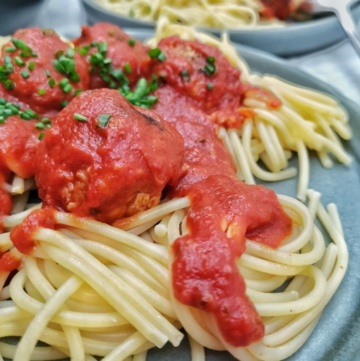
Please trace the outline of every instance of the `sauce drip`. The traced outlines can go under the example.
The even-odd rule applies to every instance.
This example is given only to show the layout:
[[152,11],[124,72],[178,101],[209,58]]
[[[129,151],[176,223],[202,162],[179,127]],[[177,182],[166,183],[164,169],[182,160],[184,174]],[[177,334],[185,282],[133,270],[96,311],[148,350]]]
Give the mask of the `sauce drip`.
[[[174,262],[172,268],[174,294],[182,303],[209,312],[215,316],[220,331],[226,341],[235,346],[245,346],[263,338],[264,328],[262,322],[253,305],[246,295],[244,281],[238,270],[236,263],[238,259],[245,250],[245,239],[248,238],[276,248],[290,234],[292,225],[290,220],[281,207],[274,192],[262,186],[247,185],[236,177],[234,166],[225,148],[216,134],[216,127],[205,113],[195,106],[185,97],[169,86],[165,86],[156,91],[159,98],[155,110],[175,126],[185,141],[185,162],[188,166],[189,170],[176,187],[171,190],[173,196],[189,196],[192,200],[187,220],[188,234],[176,240],[173,245]],[[172,104],[170,113],[168,104]]]

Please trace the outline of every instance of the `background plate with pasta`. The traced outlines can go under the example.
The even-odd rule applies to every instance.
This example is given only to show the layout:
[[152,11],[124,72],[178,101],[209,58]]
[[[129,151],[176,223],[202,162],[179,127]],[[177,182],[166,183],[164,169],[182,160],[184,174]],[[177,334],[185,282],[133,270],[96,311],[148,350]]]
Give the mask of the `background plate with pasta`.
[[[232,41],[264,50],[277,55],[286,56],[292,56],[297,54],[315,51],[334,44],[345,38],[345,34],[340,24],[334,15],[329,14],[329,16],[307,21],[299,22],[287,23],[282,26],[257,26],[245,27],[242,29],[231,29],[228,31]],[[153,28],[155,23],[140,20],[118,14],[100,6],[97,0],[82,0],[87,19],[90,24],[103,21],[112,22],[124,28]],[[353,14],[356,20],[360,18],[360,5],[353,7]],[[219,34],[221,30],[209,28],[202,29],[215,34]]]

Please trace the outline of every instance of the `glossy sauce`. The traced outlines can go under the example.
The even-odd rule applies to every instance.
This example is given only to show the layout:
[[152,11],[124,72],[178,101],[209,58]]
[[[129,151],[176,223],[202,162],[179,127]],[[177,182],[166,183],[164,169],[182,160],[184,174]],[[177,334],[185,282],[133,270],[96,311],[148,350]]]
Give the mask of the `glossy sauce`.
[[[0,189],[0,233],[4,232],[4,227],[2,223],[2,221],[3,217],[9,214],[10,214],[12,207],[12,200],[10,194],[4,189]],[[6,180],[6,174],[8,174],[8,172],[0,167],[0,185],[4,184]]]
[[261,0],[262,3],[264,7],[261,11],[262,18],[263,17],[267,19],[272,19],[276,18],[280,20],[286,20],[290,18],[293,13],[296,9],[295,2],[294,0]]
[[[172,191],[173,196],[189,196],[192,202],[188,215],[187,225],[189,234],[176,240],[173,245],[174,261],[172,269],[174,292],[178,300],[187,305],[212,313],[215,317],[221,333],[227,342],[235,346],[245,346],[262,338],[264,330],[262,322],[252,303],[245,294],[245,286],[236,264],[237,260],[245,250],[245,239],[248,238],[276,248],[290,234],[292,226],[291,221],[282,209],[274,192],[262,186],[247,185],[236,177],[234,167],[224,147],[216,134],[216,128],[207,115],[189,104],[188,99],[176,92],[173,88],[167,86],[158,89],[159,101],[154,110],[174,125],[185,140],[185,162],[189,170]],[[173,104],[170,114],[168,104]]]
[[25,254],[28,254],[32,252],[35,246],[33,239],[33,235],[36,230],[40,227],[54,229],[55,222],[53,218],[53,214],[52,210],[48,210],[38,209],[40,210],[35,210],[28,215],[22,223],[14,227],[11,231],[10,236],[13,243],[16,248],[21,252]]
[[6,174],[10,171],[23,178],[28,178],[34,175],[35,165],[34,158],[37,146],[40,142],[39,135],[41,131],[36,128],[36,121],[25,121],[18,116],[14,116],[7,119],[4,124],[0,125],[0,140],[1,144],[0,153],[0,169],[3,169]]

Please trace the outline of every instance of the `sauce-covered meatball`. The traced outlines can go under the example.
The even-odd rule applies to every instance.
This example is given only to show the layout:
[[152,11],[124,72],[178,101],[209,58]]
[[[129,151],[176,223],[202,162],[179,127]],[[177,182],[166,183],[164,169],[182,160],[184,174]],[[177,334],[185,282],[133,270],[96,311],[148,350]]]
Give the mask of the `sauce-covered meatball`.
[[183,140],[177,131],[152,111],[133,106],[124,99],[117,90],[99,89],[81,93],[64,109],[58,115],[42,140],[37,153],[37,168],[35,176],[41,198],[45,207],[51,207],[83,216],[89,216],[105,222],[110,223],[125,215],[131,215],[157,205],[166,185],[177,181],[182,172]]
[[240,80],[240,74],[239,70],[232,66],[222,53],[217,48],[195,41],[185,41],[176,36],[172,36],[161,40],[158,45],[159,49],[163,52],[165,60],[157,62],[152,71],[161,78],[164,82],[172,87],[182,94],[192,99],[195,105],[211,116],[214,122],[228,126],[238,126],[242,123],[243,118],[239,110],[245,87]]
[[149,73],[149,64],[151,60],[148,54],[149,48],[142,44],[140,41],[136,40],[115,25],[107,23],[98,23],[90,27],[88,26],[83,26],[81,36],[73,41],[75,45],[84,56],[88,62],[91,79],[91,89],[106,87],[117,88],[125,83],[131,87],[137,82],[140,77],[147,77]]
[[89,89],[89,76],[86,61],[77,53],[52,30],[36,28],[29,28],[16,31],[8,43],[3,46],[0,61],[2,72],[0,86],[7,100],[13,101],[17,99],[19,103],[25,104],[38,114],[52,116],[57,112],[80,91]]

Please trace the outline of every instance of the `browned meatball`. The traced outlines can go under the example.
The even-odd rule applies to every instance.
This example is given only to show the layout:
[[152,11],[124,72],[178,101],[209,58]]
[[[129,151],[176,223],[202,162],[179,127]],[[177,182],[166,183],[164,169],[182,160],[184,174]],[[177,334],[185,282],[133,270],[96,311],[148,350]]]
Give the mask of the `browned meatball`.
[[152,111],[130,105],[116,90],[99,89],[82,93],[77,97],[55,118],[52,126],[46,133],[38,149],[37,156],[36,182],[45,207],[52,207],[82,216],[90,216],[102,221],[110,223],[125,215],[131,215],[158,204],[164,188],[167,184],[177,181],[181,173],[183,152],[183,140],[177,131]]
[[39,114],[51,116],[61,110],[65,103],[71,100],[79,91],[89,89],[89,77],[87,65],[84,59],[78,54],[52,30],[48,30],[37,28],[30,28],[16,31],[9,42],[3,46],[0,62],[2,69],[1,88],[5,97],[13,102],[15,98],[21,103],[26,105]]
[[148,54],[149,48],[133,38],[117,26],[109,23],[98,23],[90,27],[88,26],[83,26],[81,36],[73,41],[75,45],[88,61],[91,77],[91,88],[109,87],[114,88],[124,85],[124,82],[131,87],[137,82],[139,78],[149,76],[149,64],[151,60]]

